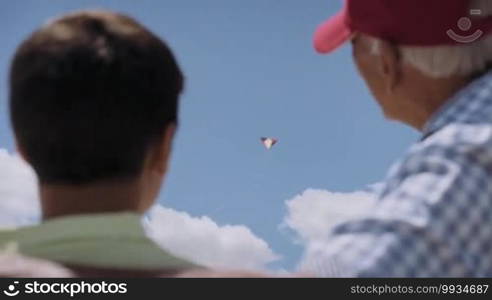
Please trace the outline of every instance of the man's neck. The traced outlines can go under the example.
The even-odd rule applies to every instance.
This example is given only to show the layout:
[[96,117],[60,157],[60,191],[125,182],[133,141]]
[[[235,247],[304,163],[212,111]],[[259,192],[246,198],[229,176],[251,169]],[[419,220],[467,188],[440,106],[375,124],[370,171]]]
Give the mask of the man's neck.
[[455,78],[441,79],[435,79],[426,85],[425,93],[426,97],[417,97],[418,104],[419,108],[415,110],[412,116],[406,123],[419,130],[422,131],[429,120],[451,100],[455,94],[464,88],[470,83],[470,79],[466,79],[462,77],[453,77]]
[[40,188],[41,204],[43,212],[43,219],[48,219],[56,217],[71,215],[119,212],[126,212],[131,211],[139,213],[141,190],[138,184],[133,182],[119,182],[117,183],[106,183],[82,185],[48,185],[42,184]]

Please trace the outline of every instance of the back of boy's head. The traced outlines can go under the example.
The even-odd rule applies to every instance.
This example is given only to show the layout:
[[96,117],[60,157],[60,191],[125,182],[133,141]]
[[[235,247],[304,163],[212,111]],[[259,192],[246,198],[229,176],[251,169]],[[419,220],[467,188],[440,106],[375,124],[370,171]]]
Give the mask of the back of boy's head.
[[110,12],[93,11],[70,14],[55,20],[37,30],[17,50],[11,69],[10,80],[10,109],[12,124],[19,148],[35,170],[42,184],[87,184],[100,181],[137,178],[142,168],[145,157],[151,147],[160,142],[167,127],[177,122],[178,99],[183,87],[183,76],[170,49],[160,39],[134,20],[126,16]]

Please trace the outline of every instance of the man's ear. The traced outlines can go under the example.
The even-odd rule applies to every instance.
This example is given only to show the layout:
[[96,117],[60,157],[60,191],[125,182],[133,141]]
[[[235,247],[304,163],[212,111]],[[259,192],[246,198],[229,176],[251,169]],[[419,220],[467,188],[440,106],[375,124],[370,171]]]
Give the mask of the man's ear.
[[393,92],[400,82],[402,78],[401,61],[400,53],[398,47],[392,43],[381,39],[379,46],[380,55],[378,56],[379,62],[379,70],[380,74],[384,79],[386,87],[386,91],[389,93]]
[[156,145],[155,150],[152,156],[152,162],[153,170],[157,172],[161,175],[165,174],[167,170],[168,166],[168,161],[171,153],[173,140],[176,129],[176,125],[173,123],[168,126],[165,131],[160,142]]

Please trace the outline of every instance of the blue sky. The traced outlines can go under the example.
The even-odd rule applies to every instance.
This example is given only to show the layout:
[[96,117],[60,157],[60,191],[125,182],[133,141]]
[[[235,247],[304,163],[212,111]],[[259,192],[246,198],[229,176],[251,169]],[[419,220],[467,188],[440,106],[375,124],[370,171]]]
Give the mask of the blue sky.
[[[284,268],[292,268],[303,250],[293,243],[291,235],[278,228],[285,214],[285,201],[309,188],[343,191],[359,190],[370,184],[381,180],[390,165],[418,135],[402,125],[386,121],[355,70],[348,45],[331,56],[318,56],[312,48],[311,37],[316,25],[340,8],[342,1],[318,0],[303,1],[293,0],[211,0],[207,1],[185,0],[119,0],[109,1],[55,0],[45,1],[1,1],[0,11],[0,148],[14,149],[7,113],[7,76],[10,59],[16,47],[26,35],[49,18],[73,10],[93,8],[106,8],[126,13],[136,18],[166,40],[173,49],[187,77],[186,91],[182,98],[181,123],[175,144],[170,173],[159,201],[167,206],[198,216],[208,215],[220,224],[245,224],[285,258],[275,265]],[[274,136],[281,140],[272,151],[266,151],[259,142],[260,136]]]

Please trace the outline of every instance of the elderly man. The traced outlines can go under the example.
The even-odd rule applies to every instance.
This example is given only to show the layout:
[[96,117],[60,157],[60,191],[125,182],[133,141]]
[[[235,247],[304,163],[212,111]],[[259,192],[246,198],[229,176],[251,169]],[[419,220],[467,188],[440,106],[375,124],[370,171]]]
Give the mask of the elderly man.
[[319,27],[315,35],[315,49],[321,53],[331,52],[347,41],[352,41],[353,55],[358,69],[387,117],[407,124],[422,132],[422,137],[391,170],[378,197],[377,206],[363,218],[341,224],[334,229],[327,240],[308,249],[311,259],[304,267],[324,276],[371,277],[375,276],[416,277],[492,276],[492,75],[489,71],[492,61],[492,1],[446,0],[431,0],[417,3],[412,0],[347,0],[342,11]]

